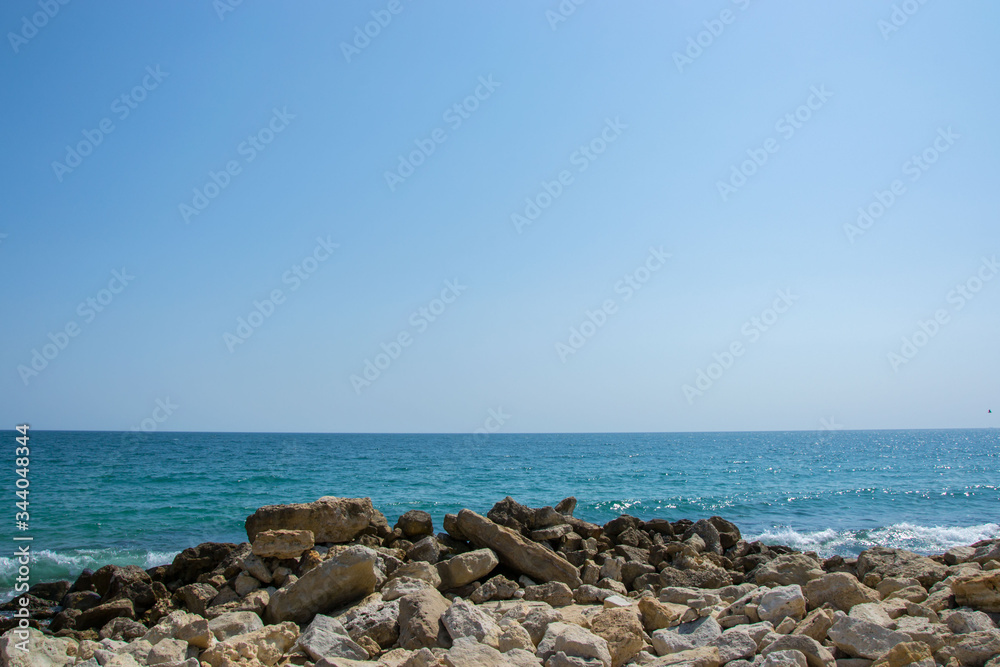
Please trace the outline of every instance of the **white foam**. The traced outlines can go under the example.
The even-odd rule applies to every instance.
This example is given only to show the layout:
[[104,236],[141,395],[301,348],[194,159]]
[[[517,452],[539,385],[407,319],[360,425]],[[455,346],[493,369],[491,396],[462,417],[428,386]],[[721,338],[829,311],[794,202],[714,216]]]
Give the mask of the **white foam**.
[[906,522],[873,529],[836,531],[832,529],[809,532],[800,532],[786,526],[779,526],[765,531],[755,536],[745,536],[746,540],[759,540],[767,544],[783,544],[802,551],[814,551],[823,556],[842,555],[856,555],[866,549],[876,546],[904,549],[924,554],[939,554],[957,546],[965,546],[981,540],[1000,537],[1000,525],[992,523],[969,526],[921,526]]

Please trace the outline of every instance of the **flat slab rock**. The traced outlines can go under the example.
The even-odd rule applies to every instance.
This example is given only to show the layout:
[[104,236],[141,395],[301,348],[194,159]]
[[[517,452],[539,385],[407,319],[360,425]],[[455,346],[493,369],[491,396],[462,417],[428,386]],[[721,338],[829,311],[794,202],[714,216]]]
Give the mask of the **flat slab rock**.
[[312,532],[316,543],[345,543],[353,539],[374,522],[388,525],[385,517],[372,506],[371,498],[342,498],[326,496],[311,503],[306,503],[264,506],[248,517],[245,524],[249,542],[253,544],[259,532],[271,530],[307,530]]

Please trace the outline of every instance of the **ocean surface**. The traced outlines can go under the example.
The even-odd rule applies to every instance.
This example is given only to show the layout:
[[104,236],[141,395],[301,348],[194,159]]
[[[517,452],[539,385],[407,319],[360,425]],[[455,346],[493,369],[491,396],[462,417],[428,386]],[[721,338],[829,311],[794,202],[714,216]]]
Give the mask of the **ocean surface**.
[[[182,549],[206,541],[245,541],[244,519],[258,507],[269,504],[312,501],[322,496],[370,497],[392,524],[407,509],[430,511],[438,531],[444,514],[467,507],[483,514],[505,495],[532,506],[552,505],[570,494],[578,498],[576,516],[600,524],[624,512],[643,518],[695,519],[718,514],[736,523],[747,537],[827,554],[853,555],[876,544],[930,553],[1000,535],[1000,429],[977,430],[858,431],[642,434],[519,434],[479,436],[459,435],[136,433],[31,431],[29,531],[14,528],[14,474],[9,475],[9,521],[4,521],[8,546],[15,534],[34,537],[31,582],[75,577],[85,567],[95,568],[108,563],[151,566],[167,563]],[[16,564],[9,555],[0,555],[0,592],[5,600],[11,595]],[[14,431],[7,435],[13,468]]]

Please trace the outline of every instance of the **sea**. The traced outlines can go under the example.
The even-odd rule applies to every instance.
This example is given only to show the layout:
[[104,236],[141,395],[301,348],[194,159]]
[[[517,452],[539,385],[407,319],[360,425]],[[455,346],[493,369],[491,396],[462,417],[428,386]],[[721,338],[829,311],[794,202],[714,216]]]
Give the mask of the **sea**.
[[577,497],[576,517],[601,524],[625,512],[641,518],[694,519],[718,515],[737,523],[745,537],[829,555],[852,556],[876,544],[938,554],[952,547],[1000,536],[1000,429],[964,430],[920,430],[586,434],[329,434],[30,431],[29,518],[26,530],[17,530],[15,519],[14,431],[2,436],[10,440],[8,520],[3,521],[9,552],[0,552],[0,596],[10,598],[17,573],[14,536],[31,537],[31,583],[69,578],[109,563],[148,567],[169,563],[180,550],[207,541],[246,542],[244,519],[262,505],[313,501],[323,496],[370,497],[392,524],[404,512],[416,508],[430,512],[439,531],[445,514],[468,508],[483,514],[506,495],[531,506],[553,505],[567,496]]

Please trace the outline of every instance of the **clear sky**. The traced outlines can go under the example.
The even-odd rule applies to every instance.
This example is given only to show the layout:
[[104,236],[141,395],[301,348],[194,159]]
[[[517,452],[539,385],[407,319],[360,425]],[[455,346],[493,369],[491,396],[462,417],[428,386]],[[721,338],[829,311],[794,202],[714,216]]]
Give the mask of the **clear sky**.
[[31,423],[35,429],[429,432],[651,431],[1000,426],[1000,276],[998,83],[1000,6],[993,2],[881,1],[545,2],[170,2],[24,1],[0,8],[3,105],[0,228],[0,424]]

